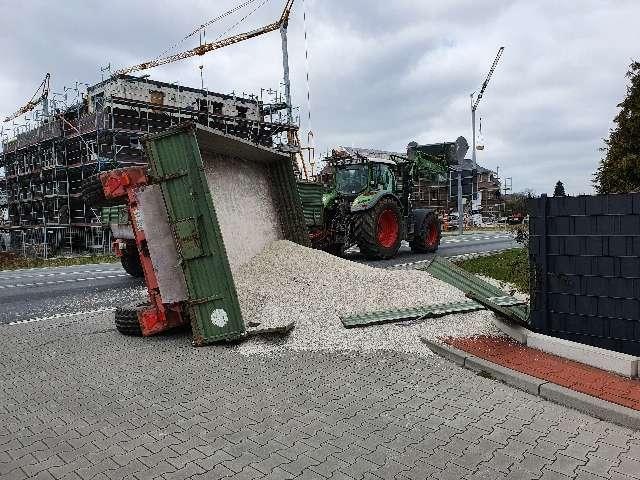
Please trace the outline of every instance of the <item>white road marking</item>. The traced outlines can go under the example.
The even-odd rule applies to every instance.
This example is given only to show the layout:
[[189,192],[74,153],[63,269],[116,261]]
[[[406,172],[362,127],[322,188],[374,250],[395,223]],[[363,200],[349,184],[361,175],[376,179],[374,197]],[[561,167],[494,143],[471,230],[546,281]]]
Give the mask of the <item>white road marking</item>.
[[455,243],[465,243],[472,242],[489,240],[508,239],[514,238],[510,235],[503,234],[501,235],[475,236],[463,237],[444,237],[441,241],[442,244]]
[[101,313],[105,313],[115,311],[115,307],[111,307],[107,308],[104,308],[92,310],[77,312],[64,313],[58,314],[52,316],[35,318],[33,319],[16,321],[5,324],[9,326],[17,325],[26,324],[44,321],[83,315],[89,315]]
[[121,272],[123,268],[118,268],[114,269],[108,269],[88,270],[80,271],[64,272],[60,272],[41,274],[28,274],[8,275],[6,276],[0,273],[0,280],[13,279],[25,278],[46,277],[58,276],[73,275],[85,274],[96,273],[100,273]]
[[125,273],[125,274],[110,275],[100,276],[81,278],[67,279],[54,281],[42,282],[38,282],[18,284],[10,285],[0,285],[0,289],[43,286],[50,285],[67,283],[71,283],[87,281],[121,277],[126,277],[129,275]]
[[[0,274],[7,273],[14,273],[20,271],[48,270],[53,269],[59,269],[83,266],[81,265],[73,265],[69,266],[65,266],[45,267],[37,267],[23,268],[11,270],[0,270]],[[107,263],[97,263],[93,264],[89,263],[83,265],[88,266],[111,266],[118,263],[116,262],[109,262]],[[70,257],[64,257],[67,258],[72,258]]]

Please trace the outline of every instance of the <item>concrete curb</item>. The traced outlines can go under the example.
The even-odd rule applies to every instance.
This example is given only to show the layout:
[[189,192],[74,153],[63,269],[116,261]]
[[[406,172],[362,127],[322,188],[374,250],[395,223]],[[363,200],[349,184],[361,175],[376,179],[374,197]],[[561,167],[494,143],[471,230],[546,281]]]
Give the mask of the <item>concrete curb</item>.
[[640,411],[635,410],[588,395],[490,362],[445,344],[420,337],[421,341],[434,353],[463,367],[529,393],[590,415],[597,418],[615,423],[622,426],[636,429],[640,429]]
[[502,332],[517,342],[542,351],[570,360],[575,361],[600,369],[631,378],[637,378],[639,369],[639,358],[634,356],[579,343],[533,332],[524,327],[496,317],[493,322]]
[[493,378],[511,386],[535,395],[539,395],[541,386],[547,382],[538,378],[508,368],[468,354],[465,360],[464,367],[478,373],[487,373]]
[[540,386],[540,396],[546,399],[575,409],[591,415],[597,418],[635,429],[640,429],[640,412],[620,405],[616,404],[555,384],[548,382]]

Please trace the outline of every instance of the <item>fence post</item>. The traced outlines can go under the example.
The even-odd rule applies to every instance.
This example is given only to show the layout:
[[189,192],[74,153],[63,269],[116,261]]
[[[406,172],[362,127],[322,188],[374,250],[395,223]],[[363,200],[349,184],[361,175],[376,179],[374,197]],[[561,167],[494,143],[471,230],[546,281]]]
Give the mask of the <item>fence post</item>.
[[540,207],[541,216],[541,220],[540,224],[541,228],[540,233],[540,255],[541,259],[540,278],[539,286],[540,290],[540,305],[545,334],[548,333],[550,329],[548,314],[548,287],[547,283],[548,267],[547,244],[548,244],[547,225],[547,194],[542,194],[540,198],[541,208]]

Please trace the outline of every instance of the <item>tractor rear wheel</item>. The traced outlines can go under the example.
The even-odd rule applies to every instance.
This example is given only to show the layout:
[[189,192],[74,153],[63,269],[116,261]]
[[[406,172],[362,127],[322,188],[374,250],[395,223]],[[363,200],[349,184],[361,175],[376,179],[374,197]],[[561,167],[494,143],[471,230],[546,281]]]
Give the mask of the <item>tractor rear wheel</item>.
[[139,312],[149,307],[150,303],[138,303],[123,307],[118,307],[115,312],[115,324],[116,328],[121,334],[129,336],[142,336],[142,330],[139,322],[138,315]]
[[441,237],[441,224],[435,213],[428,213],[424,218],[421,225],[417,225],[415,229],[414,238],[410,245],[413,252],[420,253],[431,253],[436,252],[439,246]]
[[401,242],[401,212],[400,207],[396,201],[391,198],[383,198],[372,208],[362,213],[356,218],[354,231],[356,241],[362,254],[369,259],[386,259],[393,258],[398,252]]
[[134,277],[139,278],[144,277],[144,273],[142,267],[140,259],[139,254],[134,245],[132,247],[122,250],[122,255],[120,258],[122,266],[126,273]]

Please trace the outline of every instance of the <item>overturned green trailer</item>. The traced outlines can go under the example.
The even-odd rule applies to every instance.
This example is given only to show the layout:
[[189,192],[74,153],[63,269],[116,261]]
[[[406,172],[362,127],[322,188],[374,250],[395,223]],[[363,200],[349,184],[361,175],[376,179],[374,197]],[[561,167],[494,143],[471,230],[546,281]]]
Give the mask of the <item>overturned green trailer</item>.
[[309,243],[290,155],[196,124],[181,126],[144,138],[144,147],[150,165],[144,173],[127,169],[106,172],[100,177],[107,198],[126,198],[137,248],[139,253],[149,296],[149,304],[117,309],[116,325],[122,333],[149,335],[190,323],[193,334],[193,343],[198,346],[220,341],[238,339],[250,333],[242,317],[233,275],[236,270],[260,252],[271,241],[285,239],[305,245]]

